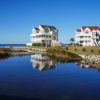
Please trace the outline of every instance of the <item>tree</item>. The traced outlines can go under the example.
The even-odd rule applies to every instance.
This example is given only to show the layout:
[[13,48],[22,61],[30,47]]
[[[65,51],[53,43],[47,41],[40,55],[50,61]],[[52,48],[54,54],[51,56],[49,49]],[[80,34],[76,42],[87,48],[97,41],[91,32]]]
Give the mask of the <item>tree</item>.
[[75,41],[74,38],[71,38],[70,41],[73,45]]

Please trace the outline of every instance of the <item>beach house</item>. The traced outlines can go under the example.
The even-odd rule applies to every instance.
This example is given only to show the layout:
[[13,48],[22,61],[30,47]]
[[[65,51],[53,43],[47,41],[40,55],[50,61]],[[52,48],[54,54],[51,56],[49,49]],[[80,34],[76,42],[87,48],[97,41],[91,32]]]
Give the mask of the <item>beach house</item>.
[[30,35],[30,44],[29,42],[30,45],[43,46],[52,46],[59,45],[58,40],[58,31],[56,27],[54,26],[42,25],[37,26],[39,27],[35,27],[32,29],[32,33]]
[[81,28],[77,29],[76,28],[75,35],[75,43],[80,45],[83,46],[99,46],[100,38],[100,27],[96,26],[82,26]]

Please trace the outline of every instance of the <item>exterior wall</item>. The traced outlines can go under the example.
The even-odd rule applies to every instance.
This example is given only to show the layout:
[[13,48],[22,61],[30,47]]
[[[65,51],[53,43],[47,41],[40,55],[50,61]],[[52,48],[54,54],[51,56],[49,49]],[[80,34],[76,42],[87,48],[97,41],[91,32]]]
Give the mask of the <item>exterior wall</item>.
[[99,45],[98,42],[100,34],[100,31],[98,30],[92,30],[92,31],[88,28],[87,27],[84,31],[81,27],[81,31],[80,32],[76,31],[75,34],[75,43],[77,43],[83,46],[98,46]]

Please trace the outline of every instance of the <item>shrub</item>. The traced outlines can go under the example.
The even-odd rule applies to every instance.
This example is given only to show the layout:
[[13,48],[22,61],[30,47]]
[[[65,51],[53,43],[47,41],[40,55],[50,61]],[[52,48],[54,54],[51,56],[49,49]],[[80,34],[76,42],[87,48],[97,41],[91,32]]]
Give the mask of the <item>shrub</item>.
[[92,50],[89,51],[94,52],[93,48]]
[[81,50],[85,52],[87,50],[84,48]]

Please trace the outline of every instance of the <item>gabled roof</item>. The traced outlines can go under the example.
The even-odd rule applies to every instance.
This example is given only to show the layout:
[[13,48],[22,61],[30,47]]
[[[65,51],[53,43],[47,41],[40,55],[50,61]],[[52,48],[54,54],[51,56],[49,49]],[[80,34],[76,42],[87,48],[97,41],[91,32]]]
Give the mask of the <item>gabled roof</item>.
[[41,25],[41,27],[45,30],[46,29],[50,29],[50,31],[55,30],[56,30],[56,27],[52,26],[45,25]]
[[48,29],[48,26],[44,25],[39,25],[44,29]]
[[36,27],[33,29],[38,30],[40,29]]
[[100,28],[97,26],[82,26],[83,31],[84,30],[87,28],[88,28],[92,31],[93,30],[100,30]]
[[39,33],[39,28],[35,27],[34,28],[37,33]]
[[48,26],[50,30],[56,30],[56,27],[52,26]]

